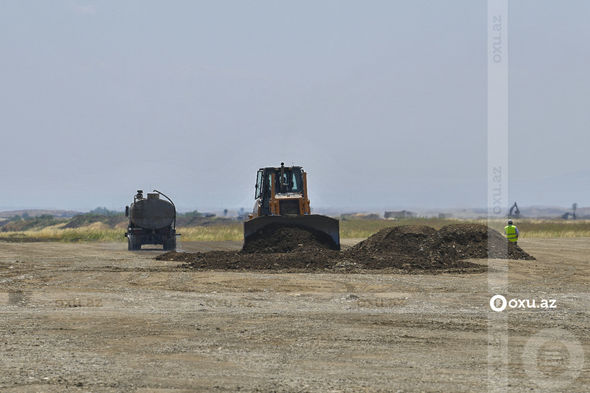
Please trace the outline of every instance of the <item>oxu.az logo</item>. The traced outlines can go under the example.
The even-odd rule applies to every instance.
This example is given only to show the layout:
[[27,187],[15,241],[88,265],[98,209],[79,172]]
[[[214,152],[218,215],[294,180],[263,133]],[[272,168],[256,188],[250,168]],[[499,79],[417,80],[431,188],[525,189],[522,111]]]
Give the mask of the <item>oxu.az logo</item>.
[[496,312],[503,312],[506,308],[515,309],[553,309],[557,308],[555,299],[540,299],[537,303],[536,299],[522,299],[514,298],[507,300],[505,296],[497,294],[491,297],[489,304],[491,309]]

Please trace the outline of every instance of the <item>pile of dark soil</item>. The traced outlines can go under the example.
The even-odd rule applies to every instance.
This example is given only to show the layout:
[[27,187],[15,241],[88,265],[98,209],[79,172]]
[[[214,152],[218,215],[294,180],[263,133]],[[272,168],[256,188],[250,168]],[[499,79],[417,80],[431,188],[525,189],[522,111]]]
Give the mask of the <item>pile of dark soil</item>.
[[364,272],[374,270],[393,272],[418,273],[428,272],[432,273],[455,272],[465,273],[485,272],[487,267],[462,260],[433,264],[410,259],[393,259],[384,260],[369,258],[360,260],[351,258],[347,253],[332,250],[318,249],[303,249],[298,251],[283,253],[271,253],[263,254],[220,251],[214,251],[202,253],[179,253],[174,251],[165,253],[155,258],[159,260],[184,262],[183,268],[210,270],[237,270],[241,271],[258,270],[293,272],[325,271],[332,272]]
[[452,224],[444,227],[437,231],[431,227],[423,226],[403,226],[384,229],[348,250],[349,256],[354,258],[371,259],[376,263],[380,262],[384,265],[403,263],[418,265],[445,266],[465,259],[496,258],[526,260],[534,260],[535,258],[528,254],[518,246],[510,242],[498,232],[482,224]]
[[421,225],[409,225],[386,228],[380,231],[349,249],[344,254],[351,258],[367,261],[371,261],[371,264],[381,267],[393,266],[402,268],[413,267],[427,268],[429,266],[440,266],[454,262],[456,259],[444,259],[435,252],[433,253],[429,246],[429,239],[438,232],[433,228]]
[[292,271],[311,271],[333,269],[339,260],[339,251],[320,249],[303,249],[295,252],[279,253],[267,253],[263,255],[254,253],[248,253],[221,251],[214,251],[202,253],[188,253],[168,252],[155,258],[159,260],[178,261],[185,262],[184,267],[198,269],[231,270],[269,270]]
[[425,226],[401,226],[384,229],[346,251],[340,252],[330,249],[330,242],[314,233],[298,228],[276,228],[251,239],[244,246],[242,252],[231,252],[217,251],[202,253],[186,253],[168,252],[157,257],[158,260],[164,260],[185,262],[184,267],[198,269],[233,270],[332,271],[349,271],[386,270],[398,272],[428,272],[432,273],[451,272],[485,272],[487,267],[464,260],[470,258],[488,258],[488,243],[490,244],[490,258],[535,259],[519,247],[509,243],[501,234],[482,225],[466,224],[457,224],[444,227],[438,231],[433,228]]
[[337,250],[338,247],[330,236],[323,232],[310,229],[293,226],[292,227],[280,225],[269,225],[262,228],[247,238],[242,249],[242,253],[285,253],[302,250],[319,250],[324,249]]
[[508,242],[505,237],[495,230],[480,224],[453,224],[441,228],[430,240],[430,248],[438,250],[446,258],[464,259],[471,258],[494,258],[524,260],[534,260],[535,258],[527,253],[521,248],[513,243]]

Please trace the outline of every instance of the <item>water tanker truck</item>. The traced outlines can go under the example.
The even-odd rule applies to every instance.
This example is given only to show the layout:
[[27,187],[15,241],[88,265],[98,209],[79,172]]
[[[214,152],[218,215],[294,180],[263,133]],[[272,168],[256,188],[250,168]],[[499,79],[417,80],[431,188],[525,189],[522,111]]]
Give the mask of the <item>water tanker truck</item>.
[[[140,250],[143,244],[148,244],[163,245],[163,250],[174,250],[176,247],[176,211],[175,206],[171,199],[164,194],[156,190],[152,193],[147,193],[147,197],[143,197],[143,190],[138,190],[131,205],[126,207],[125,213],[128,218],[128,227],[125,235],[128,241],[128,250]],[[166,198],[161,200],[160,196]]]

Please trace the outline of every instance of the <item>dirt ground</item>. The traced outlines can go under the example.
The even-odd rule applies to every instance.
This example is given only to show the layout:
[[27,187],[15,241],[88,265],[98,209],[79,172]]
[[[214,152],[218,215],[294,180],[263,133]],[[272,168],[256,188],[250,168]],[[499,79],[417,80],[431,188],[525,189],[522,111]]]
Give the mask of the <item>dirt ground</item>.
[[[452,274],[381,274],[232,272],[179,269],[180,263],[154,260],[161,250],[126,251],[126,244],[0,243],[0,392],[233,392],[237,391],[282,392],[430,392],[541,391],[588,392],[590,384],[590,238],[569,239],[533,239],[519,242],[537,261],[490,260],[488,273]],[[554,309],[509,308],[501,312],[490,311],[489,299],[499,293],[508,299],[555,300]],[[237,242],[182,244],[186,251],[237,250],[241,245]],[[487,266],[488,260],[473,260]]]

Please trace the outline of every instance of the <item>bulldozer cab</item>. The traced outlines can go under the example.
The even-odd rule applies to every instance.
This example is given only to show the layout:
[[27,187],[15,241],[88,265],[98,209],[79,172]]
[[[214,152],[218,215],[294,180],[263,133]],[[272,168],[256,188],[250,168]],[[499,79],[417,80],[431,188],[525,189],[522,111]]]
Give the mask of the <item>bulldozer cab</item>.
[[277,194],[281,194],[296,193],[303,194],[302,179],[302,171],[301,167],[292,167],[290,168],[282,168],[282,170],[275,174],[275,189],[277,190]]
[[249,216],[248,220],[244,222],[244,236],[245,242],[251,236],[268,226],[299,227],[315,232],[319,231],[330,236],[336,249],[340,247],[338,220],[324,216],[311,214],[310,203],[307,192],[307,176],[302,167],[298,166],[285,167],[282,162],[280,167],[266,167],[258,170],[255,188],[255,197],[256,201],[253,211]]
[[263,168],[259,170],[257,174],[256,191],[255,199],[271,196],[273,183],[273,177],[275,194],[282,194],[303,193],[303,171],[301,167],[283,167],[281,168]]
[[252,216],[279,215],[298,215],[309,214],[309,203],[306,193],[306,174],[300,166],[286,167],[282,162],[280,167],[273,167],[261,168],[257,173],[257,179],[255,189],[255,193],[256,205]]

